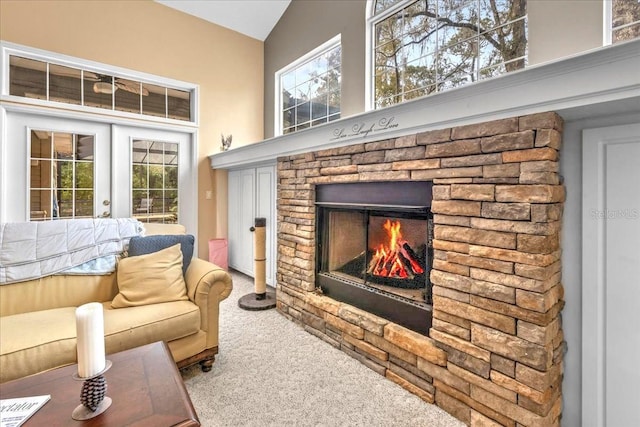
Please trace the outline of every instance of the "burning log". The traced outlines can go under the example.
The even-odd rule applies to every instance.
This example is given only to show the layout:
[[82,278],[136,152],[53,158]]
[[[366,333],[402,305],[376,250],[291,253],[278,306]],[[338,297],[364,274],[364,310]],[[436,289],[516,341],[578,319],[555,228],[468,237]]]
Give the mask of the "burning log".
[[412,279],[415,277],[414,272],[415,271],[412,267],[412,263],[410,259],[408,259],[405,255],[404,256],[402,251],[401,251],[398,256],[402,263],[407,273],[407,277],[405,278]]
[[406,241],[402,241],[404,242],[400,246],[400,253],[410,262],[411,268],[416,274],[422,274],[424,271],[420,265],[418,261],[418,257],[410,246]]
[[386,258],[386,253],[382,244],[377,249],[369,264],[367,271],[367,273],[372,274],[376,274],[384,267],[384,263]]

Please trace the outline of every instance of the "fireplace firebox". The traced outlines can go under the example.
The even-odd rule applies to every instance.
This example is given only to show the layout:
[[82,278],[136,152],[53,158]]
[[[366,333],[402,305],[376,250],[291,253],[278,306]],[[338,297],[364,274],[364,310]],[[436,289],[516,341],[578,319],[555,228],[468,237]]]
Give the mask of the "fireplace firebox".
[[316,187],[317,225],[317,246],[316,285],[322,289],[323,293],[337,300],[342,301],[426,335],[431,325],[432,309],[430,274],[433,256],[432,237],[433,221],[430,209],[432,182],[412,182],[349,183],[320,185]]

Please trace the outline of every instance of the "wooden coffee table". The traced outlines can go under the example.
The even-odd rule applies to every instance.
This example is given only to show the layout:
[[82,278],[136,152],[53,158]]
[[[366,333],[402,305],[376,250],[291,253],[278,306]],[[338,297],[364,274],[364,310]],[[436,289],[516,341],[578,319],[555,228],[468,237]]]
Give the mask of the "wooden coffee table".
[[78,371],[76,364],[0,384],[0,399],[50,394],[52,398],[25,423],[25,427],[46,426],[115,426],[157,427],[166,426],[200,426],[198,418],[179,372],[167,346],[163,341],[151,344],[106,356],[114,365],[104,374],[107,384],[106,395],[112,399],[112,405],[103,413],[87,421],[77,421],[70,418],[74,408],[79,405],[82,382],[74,380],[72,376]]

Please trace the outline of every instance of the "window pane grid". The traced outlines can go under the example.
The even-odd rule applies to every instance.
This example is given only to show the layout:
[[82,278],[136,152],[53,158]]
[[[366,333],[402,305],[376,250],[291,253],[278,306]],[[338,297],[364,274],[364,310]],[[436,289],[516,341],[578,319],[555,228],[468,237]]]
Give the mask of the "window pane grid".
[[339,96],[332,95],[340,91],[340,77],[341,49],[339,45],[325,51],[282,74],[279,79],[281,103],[280,111],[282,118],[281,125],[283,134],[289,133],[328,122],[329,114],[339,115],[340,107],[336,100]]
[[440,0],[431,2],[421,1],[392,4],[399,9],[372,22],[375,37],[373,51],[375,63],[373,71],[375,100],[374,108],[380,108],[436,92],[453,88],[522,68],[527,64],[527,27],[526,0],[499,0],[496,4],[496,11],[490,9],[487,0]]
[[178,145],[174,143],[142,140],[135,140],[132,145],[132,196],[133,216],[143,222],[178,223]]
[[615,43],[640,37],[640,3],[636,1],[624,0],[613,0],[611,4],[612,9],[611,18],[611,39],[612,43]]
[[29,188],[30,206],[30,220],[36,221],[63,218],[82,218],[94,216],[94,170],[93,153],[94,137],[89,135],[82,135],[36,130],[32,130],[30,136],[31,151],[30,160],[30,184]]
[[192,121],[191,102],[191,91],[170,88],[111,75],[18,56],[11,54],[9,62],[10,69],[9,76],[9,94],[15,96],[103,109],[187,121]]

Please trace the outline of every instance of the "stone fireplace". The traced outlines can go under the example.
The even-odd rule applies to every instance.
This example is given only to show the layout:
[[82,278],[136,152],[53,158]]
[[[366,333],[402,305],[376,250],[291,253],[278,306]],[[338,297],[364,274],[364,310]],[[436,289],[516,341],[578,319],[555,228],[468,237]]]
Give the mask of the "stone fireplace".
[[[560,425],[561,384],[564,343],[560,314],[564,303],[561,276],[559,235],[565,193],[558,172],[558,153],[562,137],[562,118],[551,112],[443,129],[278,158],[278,223],[277,310],[315,335],[425,400],[436,404],[469,425],[542,426]],[[325,199],[341,184],[388,183],[401,186],[428,186],[432,200],[408,204],[394,199],[382,210],[377,201]],[[392,312],[414,306],[428,323],[424,331],[371,305],[356,303],[361,297],[347,298],[324,280],[341,281],[369,294],[381,295],[402,305],[391,307]],[[376,259],[375,247],[382,244],[388,252],[402,252],[399,266]],[[392,243],[386,239],[395,227],[403,237]],[[398,273],[398,268],[411,268],[413,257],[417,269]],[[372,272],[384,270],[387,277],[380,279]],[[397,187],[390,194],[404,194]],[[369,194],[358,189],[354,194]]]

